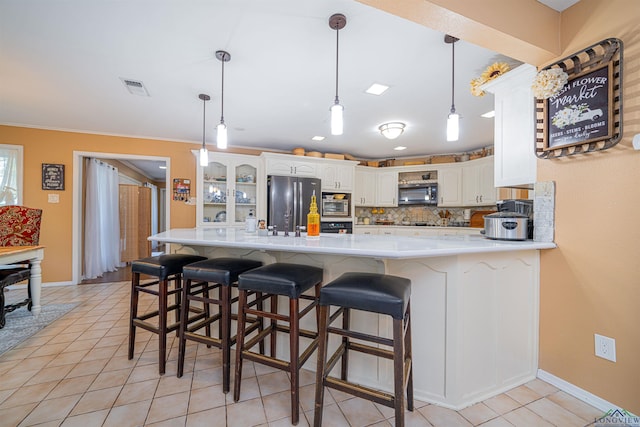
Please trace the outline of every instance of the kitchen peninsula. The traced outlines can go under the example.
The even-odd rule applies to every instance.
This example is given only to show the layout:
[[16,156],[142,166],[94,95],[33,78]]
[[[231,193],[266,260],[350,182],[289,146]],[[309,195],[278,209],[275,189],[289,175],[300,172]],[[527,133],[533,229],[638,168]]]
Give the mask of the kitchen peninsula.
[[[325,283],[348,271],[368,271],[403,276],[412,280],[413,349],[414,355],[414,391],[417,398],[455,409],[459,409],[507,390],[534,378],[538,367],[539,250],[556,248],[555,243],[495,241],[478,236],[461,235],[417,238],[396,236],[322,234],[319,240],[308,240],[304,237],[256,236],[236,227],[175,229],[152,236],[150,240],[170,244],[170,252],[195,253],[210,257],[235,256],[270,262],[289,262],[323,267]],[[391,389],[393,375],[391,362],[374,360],[366,355],[353,355],[349,374],[358,382],[386,389]],[[383,316],[359,312],[352,315],[352,325],[366,332],[391,335],[391,322]],[[280,340],[278,353],[285,354],[285,340]],[[315,362],[312,357],[305,367],[314,371]]]

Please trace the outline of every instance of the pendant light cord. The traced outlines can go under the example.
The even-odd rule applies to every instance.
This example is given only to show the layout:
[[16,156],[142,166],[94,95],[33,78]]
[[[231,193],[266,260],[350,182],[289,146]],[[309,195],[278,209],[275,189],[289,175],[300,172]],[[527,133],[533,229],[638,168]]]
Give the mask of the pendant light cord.
[[203,99],[203,138],[202,147],[205,148],[206,148],[205,144],[205,140],[206,118],[206,99]]
[[455,72],[455,41],[451,43],[452,45],[452,96],[451,113],[455,113],[454,95],[455,91],[454,70]]
[[226,57],[226,54],[223,54],[222,59],[222,64],[221,85],[221,123],[224,123],[224,65]]
[[336,86],[336,92],[335,103],[339,105],[338,90],[338,79],[339,57],[339,32],[338,23],[336,23],[336,28],[335,26],[336,34]]

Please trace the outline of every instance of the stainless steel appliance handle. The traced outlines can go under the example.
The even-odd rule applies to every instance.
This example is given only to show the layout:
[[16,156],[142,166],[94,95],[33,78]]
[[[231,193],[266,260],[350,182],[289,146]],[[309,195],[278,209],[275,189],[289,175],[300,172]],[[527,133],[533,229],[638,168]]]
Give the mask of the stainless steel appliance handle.
[[302,207],[303,205],[302,196],[303,192],[302,189],[303,185],[301,180],[299,183],[298,181],[299,187],[299,206],[300,208],[298,213],[298,217],[296,221],[296,225],[300,225],[304,222],[302,221],[303,215],[303,211]]
[[293,226],[298,225],[299,223],[297,219],[298,213],[298,205],[299,201],[298,198],[299,198],[296,186],[296,184],[294,181],[293,186]]

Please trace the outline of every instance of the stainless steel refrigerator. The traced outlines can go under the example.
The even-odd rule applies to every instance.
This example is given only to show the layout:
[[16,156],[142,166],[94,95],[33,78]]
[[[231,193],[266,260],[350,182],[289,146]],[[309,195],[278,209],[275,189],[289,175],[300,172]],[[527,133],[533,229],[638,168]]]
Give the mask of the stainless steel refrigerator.
[[320,209],[321,189],[321,179],[269,175],[267,181],[267,226],[276,225],[278,231],[285,231],[285,222],[288,222],[288,231],[294,231],[297,225],[306,226],[312,195],[315,189],[315,193],[319,209]]

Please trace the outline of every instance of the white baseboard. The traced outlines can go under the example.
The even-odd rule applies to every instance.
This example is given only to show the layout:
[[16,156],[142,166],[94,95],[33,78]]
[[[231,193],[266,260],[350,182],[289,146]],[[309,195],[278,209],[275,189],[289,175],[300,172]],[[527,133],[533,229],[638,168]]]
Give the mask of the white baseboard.
[[50,282],[44,283],[43,282],[42,287],[48,287],[67,286],[75,286],[73,282],[71,281],[65,281],[61,282]]
[[[70,286],[74,285],[72,281],[65,281],[63,282],[51,282],[43,283],[41,287],[49,287],[66,286]],[[28,286],[25,282],[24,284],[17,284],[11,285],[6,288],[10,289],[24,289]]]
[[545,371],[540,369],[538,369],[537,377],[546,382],[596,408],[602,411],[603,414],[612,409],[623,409],[614,404],[607,401],[595,395]]

